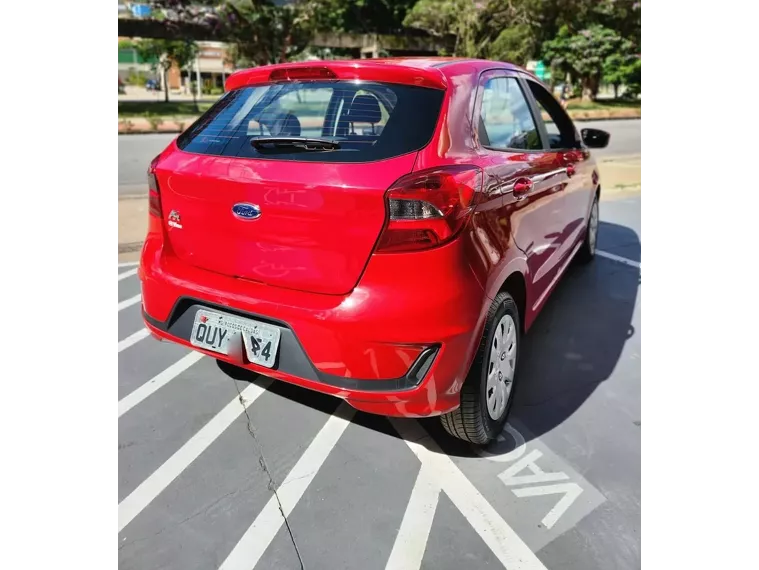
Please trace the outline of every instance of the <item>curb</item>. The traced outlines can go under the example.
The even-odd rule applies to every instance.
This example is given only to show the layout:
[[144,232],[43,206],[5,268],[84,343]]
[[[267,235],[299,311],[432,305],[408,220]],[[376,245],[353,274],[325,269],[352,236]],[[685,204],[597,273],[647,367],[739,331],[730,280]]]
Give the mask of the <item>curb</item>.
[[604,157],[597,157],[596,159],[599,164],[607,163],[630,162],[641,161],[642,154],[632,154],[628,155],[620,155]]
[[573,118],[572,120],[573,122],[604,121],[620,121],[641,120],[641,116],[639,114],[638,116],[618,117],[604,117],[592,118],[594,117],[586,118]]
[[144,243],[144,240],[139,242],[134,242],[119,244],[118,247],[118,254],[137,252],[141,250]]

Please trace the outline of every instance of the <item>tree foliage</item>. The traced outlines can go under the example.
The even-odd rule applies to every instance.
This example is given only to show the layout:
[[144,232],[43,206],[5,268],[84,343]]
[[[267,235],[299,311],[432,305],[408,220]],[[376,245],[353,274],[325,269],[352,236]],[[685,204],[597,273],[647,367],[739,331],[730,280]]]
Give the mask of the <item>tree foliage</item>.
[[469,0],[419,0],[407,14],[404,23],[436,35],[455,34],[458,39],[454,56],[479,57],[511,62],[523,65],[531,59],[545,58],[557,70],[568,73],[582,85],[587,96],[594,97],[602,79],[610,83],[629,83],[640,66],[640,11],[640,1],[632,0],[489,0],[475,2]]
[[614,76],[605,78],[609,83],[621,82],[621,74],[626,74],[626,79],[631,79],[634,67],[633,59],[641,59],[636,57],[634,44],[615,31],[600,25],[595,25],[576,33],[572,33],[568,26],[563,26],[555,38],[543,43],[543,58],[550,62],[552,67],[571,77],[581,85],[583,98],[595,99],[605,72],[612,72]]
[[240,65],[263,65],[296,59],[308,45],[316,31],[336,31],[390,33],[399,33],[406,13],[416,0],[293,0],[286,2],[271,0],[153,0],[152,4],[157,13],[161,13],[167,26],[175,25],[181,22],[200,24],[233,45]]
[[318,30],[339,32],[392,34],[403,33],[403,21],[409,11],[415,4],[417,0],[311,0],[315,6],[316,26]]
[[641,63],[640,58],[629,49],[623,49],[618,52],[611,54],[604,60],[602,72],[603,80],[614,87],[616,98],[618,95],[618,89],[621,84],[627,86],[626,95],[636,95],[640,93],[640,75]]
[[403,22],[405,26],[422,30],[432,35],[441,36],[451,34],[457,36],[452,56],[476,57],[481,53],[482,49],[481,43],[483,22],[482,13],[485,6],[483,2],[474,2],[470,0],[419,0],[407,14]]
[[264,65],[272,63],[284,62],[300,53],[308,44],[313,34],[315,21],[315,7],[313,3],[300,1],[279,5],[270,0],[231,0],[222,5],[219,10],[227,30],[226,36],[235,44],[242,64]]
[[601,82],[640,86],[640,0],[265,0],[153,0],[152,4],[168,26],[180,21],[204,25],[233,45],[240,65],[261,65],[292,60],[306,55],[305,49],[316,31],[401,34],[415,28],[436,36],[455,35],[456,41],[452,55],[509,61],[523,65],[533,59],[544,59],[557,71],[568,73],[574,81],[581,85],[586,96],[595,97]]
[[196,58],[198,49],[197,45],[194,41],[188,40],[177,40],[143,39],[133,43],[133,45],[142,59],[147,61],[154,60],[158,61],[158,65],[161,69],[163,80],[165,101],[169,102],[169,93],[167,77],[168,71],[174,63],[181,69],[192,63]]

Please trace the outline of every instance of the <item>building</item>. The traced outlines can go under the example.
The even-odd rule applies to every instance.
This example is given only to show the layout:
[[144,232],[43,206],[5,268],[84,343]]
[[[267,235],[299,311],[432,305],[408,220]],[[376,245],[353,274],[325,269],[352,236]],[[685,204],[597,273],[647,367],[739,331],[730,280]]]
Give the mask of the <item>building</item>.
[[[204,91],[208,92],[214,89],[222,89],[227,76],[235,70],[228,57],[228,45],[221,42],[204,41],[198,43],[198,58],[184,69],[180,69],[174,64],[169,70],[167,80],[171,91],[190,91],[191,82],[196,82],[199,74]],[[158,60],[148,61],[140,57],[136,49],[120,45],[118,52],[118,66],[119,78],[128,84],[131,79],[137,81],[147,79],[155,79],[161,84],[163,80],[161,71],[158,67]],[[119,41],[122,45],[122,40],[139,41],[138,38],[120,38]]]

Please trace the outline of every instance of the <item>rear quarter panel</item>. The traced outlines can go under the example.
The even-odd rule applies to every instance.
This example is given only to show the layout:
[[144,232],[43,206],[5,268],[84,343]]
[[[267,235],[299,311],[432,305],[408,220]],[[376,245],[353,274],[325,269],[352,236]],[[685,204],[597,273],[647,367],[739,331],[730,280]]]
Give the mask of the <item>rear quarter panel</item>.
[[514,272],[522,273],[528,282],[525,256],[513,243],[510,217],[504,214],[504,196],[497,191],[488,173],[492,166],[492,158],[478,151],[478,146],[474,137],[473,118],[475,113],[478,78],[482,71],[491,66],[486,62],[460,63],[444,68],[447,79],[447,90],[438,125],[432,142],[419,153],[414,170],[418,170],[452,164],[473,164],[482,168],[484,173],[482,193],[471,221],[460,238],[465,248],[468,267],[482,287],[477,333],[472,335],[472,342],[467,354],[469,364],[474,356],[492,299],[497,295],[505,280]]

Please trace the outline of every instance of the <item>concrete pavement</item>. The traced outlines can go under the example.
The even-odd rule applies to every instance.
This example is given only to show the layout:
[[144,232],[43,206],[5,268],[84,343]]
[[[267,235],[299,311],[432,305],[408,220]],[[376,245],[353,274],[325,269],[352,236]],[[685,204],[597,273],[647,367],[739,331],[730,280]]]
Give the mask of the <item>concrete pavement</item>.
[[226,373],[209,357],[198,357],[181,347],[142,336],[138,282],[132,267],[119,267],[119,411],[118,552],[120,569],[242,570],[353,569],[458,569],[501,568],[529,570],[640,569],[640,197],[627,197],[602,203],[598,258],[590,266],[570,268],[525,339],[513,416],[500,442],[480,452],[446,436],[435,421],[392,420],[351,411],[338,400],[254,375]]

